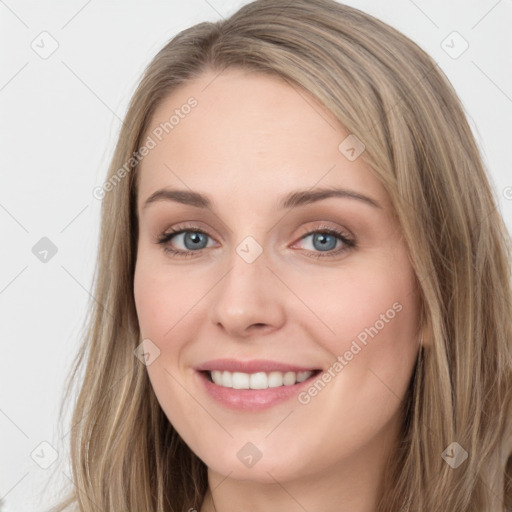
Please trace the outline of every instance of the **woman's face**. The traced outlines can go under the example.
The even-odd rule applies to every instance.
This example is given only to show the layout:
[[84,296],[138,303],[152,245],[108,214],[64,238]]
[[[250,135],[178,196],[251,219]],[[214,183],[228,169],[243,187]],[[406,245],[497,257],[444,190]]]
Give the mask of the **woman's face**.
[[384,188],[365,163],[361,146],[337,123],[335,118],[308,94],[275,78],[228,68],[222,74],[207,72],[184,86],[159,105],[145,138],[149,151],[141,163],[138,196],[139,235],[134,290],[138,318],[146,352],[150,352],[147,369],[157,400],[177,432],[214,473],[244,480],[271,482],[304,478],[334,469],[351,471],[371,465],[378,467],[398,432],[400,404],[406,393],[418,350],[418,298],[416,282],[407,251]]

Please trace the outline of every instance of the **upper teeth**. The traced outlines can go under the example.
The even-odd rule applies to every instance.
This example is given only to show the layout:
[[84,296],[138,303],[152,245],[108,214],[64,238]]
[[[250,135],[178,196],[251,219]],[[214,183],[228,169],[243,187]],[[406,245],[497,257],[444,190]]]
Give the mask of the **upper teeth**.
[[314,373],[311,371],[291,372],[285,372],[273,371],[268,373],[264,372],[259,372],[250,374],[246,373],[213,370],[211,373],[211,377],[214,383],[221,386],[237,389],[266,389],[270,387],[278,387],[283,385],[288,386],[296,384],[298,382],[302,382],[309,378]]

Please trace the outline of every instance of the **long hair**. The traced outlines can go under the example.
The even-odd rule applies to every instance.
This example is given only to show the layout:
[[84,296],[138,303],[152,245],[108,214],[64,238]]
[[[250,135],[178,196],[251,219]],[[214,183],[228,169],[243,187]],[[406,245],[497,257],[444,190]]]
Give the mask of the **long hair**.
[[[238,67],[282,78],[316,98],[332,112],[347,131],[365,143],[363,158],[385,187],[402,230],[419,285],[421,297],[421,323],[429,339],[420,350],[408,393],[398,448],[386,471],[387,480],[378,511],[425,512],[500,512],[512,510],[512,342],[511,247],[509,235],[498,210],[496,199],[462,106],[452,86],[437,64],[415,43],[386,24],[358,10],[329,0],[255,1],[244,6],[225,21],[201,23],[179,33],[163,47],[147,67],[128,108],[102,192],[102,219],[93,293],[81,346],[68,379],[75,383],[80,373],[80,391],[74,407],[70,440],[73,485],[69,497],[52,510],[57,511],[73,508],[82,512],[105,511],[179,512],[201,506],[207,487],[207,468],[175,432],[156,400],[144,365],[133,354],[141,342],[133,294],[133,281],[138,234],[136,204],[139,152],[155,109],[172,92],[209,69],[220,74],[225,68]],[[441,457],[454,441],[468,453],[468,457],[456,470]]]

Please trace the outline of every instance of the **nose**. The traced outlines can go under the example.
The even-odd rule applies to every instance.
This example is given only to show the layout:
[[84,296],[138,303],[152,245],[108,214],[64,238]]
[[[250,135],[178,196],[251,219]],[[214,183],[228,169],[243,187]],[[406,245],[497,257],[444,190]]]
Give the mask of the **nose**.
[[285,301],[290,299],[286,294],[286,288],[270,269],[264,252],[254,261],[247,260],[234,250],[229,263],[229,270],[215,287],[211,296],[212,306],[209,313],[211,322],[228,336],[234,339],[243,340],[255,335],[265,335],[281,328],[285,321]]

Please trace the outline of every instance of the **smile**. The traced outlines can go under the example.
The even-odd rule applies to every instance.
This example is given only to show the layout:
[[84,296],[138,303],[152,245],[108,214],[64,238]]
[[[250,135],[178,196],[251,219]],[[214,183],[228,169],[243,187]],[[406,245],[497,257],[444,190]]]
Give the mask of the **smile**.
[[219,404],[230,409],[253,411],[264,409],[292,399],[313,379],[322,371],[320,369],[267,360],[249,360],[218,359],[206,362],[194,368],[199,379],[199,383],[209,397]]

